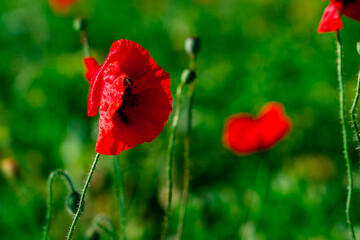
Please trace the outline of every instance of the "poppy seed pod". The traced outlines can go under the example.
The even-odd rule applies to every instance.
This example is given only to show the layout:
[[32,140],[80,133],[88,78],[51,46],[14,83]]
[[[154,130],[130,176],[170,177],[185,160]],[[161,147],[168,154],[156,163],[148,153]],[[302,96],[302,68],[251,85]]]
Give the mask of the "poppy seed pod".
[[79,18],[74,19],[73,24],[74,29],[77,31],[84,31],[86,28],[86,19],[82,17],[77,17]]
[[[73,191],[67,198],[66,203],[67,210],[68,210],[70,214],[76,214],[77,210],[78,212],[78,207],[81,199],[81,195],[77,191]],[[84,209],[84,203],[81,209],[80,213],[82,213]]]
[[195,80],[196,79],[196,75],[195,71],[188,69],[186,69],[182,72],[181,79],[184,84],[189,84]]
[[195,37],[188,37],[185,41],[184,46],[185,50],[188,54],[193,55],[197,54],[200,49],[200,39],[198,37],[194,36]]

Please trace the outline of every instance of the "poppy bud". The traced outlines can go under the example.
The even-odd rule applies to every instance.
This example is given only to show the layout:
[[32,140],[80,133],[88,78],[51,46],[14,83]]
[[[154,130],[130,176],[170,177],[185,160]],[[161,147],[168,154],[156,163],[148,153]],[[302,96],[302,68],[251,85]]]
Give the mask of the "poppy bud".
[[85,31],[86,27],[86,19],[82,17],[80,17],[76,18],[73,22],[73,26],[76,31]]
[[185,40],[184,47],[186,52],[191,55],[196,55],[200,48],[200,39],[198,37],[194,36],[195,37],[189,37]]
[[0,165],[0,169],[3,175],[9,180],[11,180],[16,179],[20,177],[20,174],[19,167],[16,161],[12,158],[6,158],[2,160]]
[[357,51],[360,56],[360,39],[357,43]]
[[185,84],[190,84],[192,82],[196,79],[196,75],[195,71],[189,69],[185,69],[182,74],[181,77],[182,82]]
[[[67,203],[67,209],[70,214],[76,214],[81,199],[81,195],[77,191],[73,191],[67,198],[66,205]],[[84,203],[81,209],[80,213],[82,213],[84,209]]]

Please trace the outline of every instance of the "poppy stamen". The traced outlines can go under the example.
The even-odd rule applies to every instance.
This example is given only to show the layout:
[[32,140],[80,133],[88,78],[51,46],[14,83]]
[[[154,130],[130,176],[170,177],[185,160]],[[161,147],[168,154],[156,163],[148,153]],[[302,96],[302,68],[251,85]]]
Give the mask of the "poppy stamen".
[[120,107],[116,112],[121,121],[126,124],[130,124],[130,120],[129,119],[125,112],[127,110],[136,106],[138,102],[138,95],[133,93],[133,89],[136,88],[136,87],[131,79],[132,78],[126,77],[124,80],[123,84],[125,89],[124,92],[124,94],[122,96],[122,103]]

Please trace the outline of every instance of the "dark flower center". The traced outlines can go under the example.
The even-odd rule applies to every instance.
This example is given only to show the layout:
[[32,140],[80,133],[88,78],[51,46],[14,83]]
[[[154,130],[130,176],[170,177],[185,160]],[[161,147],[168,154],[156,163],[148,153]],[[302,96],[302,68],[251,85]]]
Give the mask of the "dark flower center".
[[344,6],[344,7],[349,3],[356,1],[354,0],[343,0]]
[[120,107],[116,112],[121,121],[126,124],[130,124],[130,120],[126,114],[126,111],[130,108],[132,108],[137,105],[138,101],[138,96],[137,94],[133,94],[132,90],[136,87],[130,78],[126,77],[124,80],[123,84],[125,89],[124,92],[124,94],[122,96],[122,103]]

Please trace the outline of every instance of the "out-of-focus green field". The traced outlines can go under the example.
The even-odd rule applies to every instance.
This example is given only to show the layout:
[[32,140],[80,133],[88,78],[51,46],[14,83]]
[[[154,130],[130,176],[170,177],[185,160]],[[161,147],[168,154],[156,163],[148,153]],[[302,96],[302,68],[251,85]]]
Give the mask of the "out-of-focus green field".
[[[87,17],[91,51],[100,61],[104,60],[113,41],[123,38],[138,42],[147,49],[160,66],[170,73],[173,96],[183,70],[188,64],[188,57],[183,48],[184,39],[191,35],[201,36],[202,44],[197,63],[198,82],[196,86],[191,151],[191,173],[190,194],[185,220],[183,239],[210,240],[258,239],[301,240],[349,239],[345,218],[346,174],[338,112],[338,84],[336,78],[335,34],[317,34],[317,26],[327,2],[312,0],[195,0],[191,1],[141,0],[120,1],[110,0],[80,0],[66,16],[51,11],[47,1],[2,0],[0,7],[0,159],[13,158],[19,165],[20,176],[13,180],[0,173],[0,239],[11,240],[40,239],[45,221],[47,192],[47,177],[51,171],[59,168],[66,169],[80,192],[95,153],[94,147],[97,136],[98,117],[88,118],[86,112],[88,85],[83,76],[84,70],[79,34],[72,29],[72,20],[79,15]],[[167,126],[157,139],[122,153],[120,163],[124,172],[126,211],[126,233],[129,240],[159,239],[167,194],[167,170],[166,153],[172,114]],[[278,101],[284,104],[287,114],[293,119],[293,128],[289,137],[269,151],[242,157],[236,156],[223,147],[221,140],[224,118],[239,111],[255,114],[269,101]],[[85,210],[77,226],[74,238],[82,240],[94,217],[99,214],[107,214],[118,229],[118,217],[111,157],[102,156],[89,189]],[[344,66],[346,89],[346,110],[351,106],[360,58],[356,51],[356,43],[360,38],[360,23],[343,17],[344,27],[341,33],[344,46]],[[60,180],[55,180],[54,200],[50,239],[64,239],[72,220],[65,208],[66,188]],[[175,234],[182,186],[182,143],[185,127],[181,117],[176,148],[174,209],[169,228],[169,240]],[[360,238],[360,189],[359,158],[355,150],[355,142],[350,140],[350,155],[354,170],[353,219],[356,230]],[[352,130],[347,128],[352,139]]]

